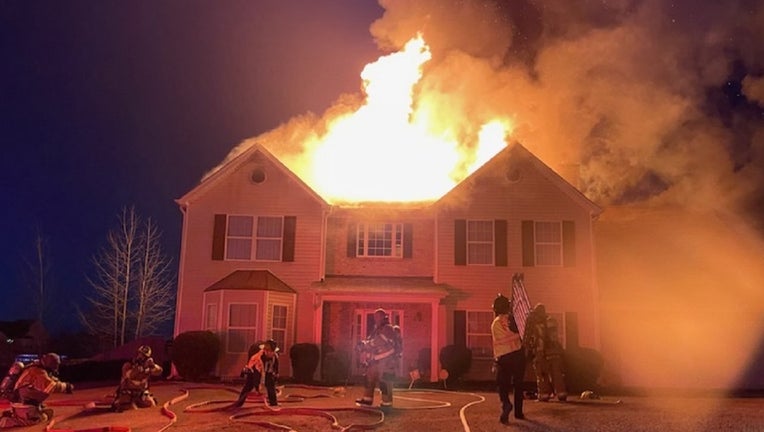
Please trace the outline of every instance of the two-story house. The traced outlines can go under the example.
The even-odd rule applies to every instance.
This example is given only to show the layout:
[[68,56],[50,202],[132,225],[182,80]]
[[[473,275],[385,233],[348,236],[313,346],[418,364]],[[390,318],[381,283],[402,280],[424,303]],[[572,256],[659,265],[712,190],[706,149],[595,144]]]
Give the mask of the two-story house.
[[353,356],[355,344],[370,331],[372,311],[382,306],[401,328],[405,342],[400,375],[416,367],[423,352],[428,354],[430,379],[436,381],[440,367],[437,353],[448,344],[464,344],[472,350],[474,375],[478,378],[491,358],[491,303],[498,292],[510,296],[512,274],[523,273],[531,303],[543,302],[560,323],[563,342],[599,349],[598,296],[595,274],[593,224],[602,210],[517,142],[511,144],[441,198],[427,203],[361,203],[344,205],[328,203],[269,152],[255,144],[206,178],[195,188],[177,200],[183,215],[183,224],[175,334],[193,330],[209,330],[219,334],[223,343],[217,373],[224,377],[237,376],[251,343],[271,337],[282,347],[282,360],[288,371],[290,346],[304,341]]

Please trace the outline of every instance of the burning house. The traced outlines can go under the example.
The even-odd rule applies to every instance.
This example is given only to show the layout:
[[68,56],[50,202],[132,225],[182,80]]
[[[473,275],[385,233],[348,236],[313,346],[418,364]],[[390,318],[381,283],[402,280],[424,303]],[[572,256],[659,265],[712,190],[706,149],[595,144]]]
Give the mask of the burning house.
[[518,143],[512,143],[437,201],[418,203],[373,202],[350,205],[329,204],[266,149],[255,145],[235,158],[178,201],[183,213],[183,239],[175,333],[203,329],[218,333],[224,343],[218,373],[223,376],[237,375],[252,342],[274,337],[287,353],[293,344],[307,342],[352,356],[354,344],[370,330],[370,316],[377,307],[384,307],[401,328],[406,342],[402,362],[402,373],[419,366],[421,352],[428,352],[432,380],[440,369],[437,353],[446,345],[463,344],[472,350],[475,376],[486,370],[492,354],[489,325],[493,317],[490,306],[497,293],[509,294],[513,273],[524,272],[530,300],[544,303],[562,324],[561,335],[567,346],[599,347],[597,299],[592,231],[600,209]]

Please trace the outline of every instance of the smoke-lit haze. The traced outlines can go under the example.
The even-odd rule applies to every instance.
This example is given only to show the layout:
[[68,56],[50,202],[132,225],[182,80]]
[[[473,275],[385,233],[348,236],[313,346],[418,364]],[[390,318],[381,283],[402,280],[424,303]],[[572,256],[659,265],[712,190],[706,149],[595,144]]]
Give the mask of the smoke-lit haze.
[[[747,372],[761,344],[764,326],[764,249],[761,241],[764,223],[764,7],[757,1],[702,2],[692,1],[533,1],[379,0],[386,13],[369,28],[383,53],[397,52],[420,31],[433,56],[422,66],[422,78],[414,88],[414,107],[437,107],[439,124],[446,124],[460,146],[474,149],[480,126],[495,118],[512,120],[512,136],[573,182],[590,198],[606,209],[598,223],[599,284],[602,295],[603,350],[621,368],[630,372],[625,384],[674,387],[726,387]],[[261,142],[304,178],[309,177],[311,144],[321,140],[336,117],[356,111],[365,101],[360,93],[338,97],[336,104],[321,115],[310,113],[291,119],[278,128],[241,144],[229,157],[255,142]]]

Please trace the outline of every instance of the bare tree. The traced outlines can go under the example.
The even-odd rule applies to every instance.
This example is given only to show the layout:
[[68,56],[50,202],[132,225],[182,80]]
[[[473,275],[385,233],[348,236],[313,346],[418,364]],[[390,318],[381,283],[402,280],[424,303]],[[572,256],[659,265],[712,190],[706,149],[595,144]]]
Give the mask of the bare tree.
[[156,224],[150,218],[143,224],[133,207],[122,209],[117,228],[109,232],[106,245],[91,259],[95,269],[95,276],[88,279],[94,294],[87,298],[90,307],[86,312],[78,311],[80,321],[90,333],[107,338],[116,347],[130,340],[149,334],[170,318],[174,303],[173,279],[170,267],[170,261],[162,252],[160,242],[161,234]]
[[43,323],[46,318],[47,311],[50,307],[50,289],[48,281],[50,272],[49,248],[47,240],[38,225],[36,229],[34,241],[34,252],[31,257],[25,260],[27,285],[29,286],[35,308],[36,317],[39,322]]
[[118,227],[107,234],[107,244],[96,253],[91,260],[95,268],[95,277],[88,277],[88,281],[93,289],[93,296],[86,297],[90,307],[87,312],[78,311],[79,320],[91,334],[103,336],[109,339],[114,347],[125,343],[127,336],[128,302],[134,270],[136,235],[139,219],[133,207],[123,209],[118,218]]
[[161,234],[155,222],[150,217],[145,223],[141,232],[139,242],[139,260],[137,264],[135,299],[134,303],[135,337],[138,338],[153,332],[172,315],[174,303],[174,279],[170,268],[171,260],[162,251],[160,242]]

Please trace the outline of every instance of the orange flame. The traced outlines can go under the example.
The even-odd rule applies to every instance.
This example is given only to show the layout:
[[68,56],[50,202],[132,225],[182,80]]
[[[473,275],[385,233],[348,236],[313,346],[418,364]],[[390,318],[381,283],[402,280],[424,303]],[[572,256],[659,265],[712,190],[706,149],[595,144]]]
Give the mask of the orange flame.
[[312,154],[304,155],[311,159],[309,171],[302,176],[321,195],[330,202],[392,201],[397,202],[430,201],[440,197],[507,145],[505,139],[512,129],[509,120],[492,120],[481,127],[475,148],[464,147],[455,139],[456,133],[439,119],[437,108],[415,104],[415,86],[423,76],[422,67],[431,57],[431,52],[420,34],[409,41],[401,51],[384,56],[366,66],[361,74],[366,97],[363,105],[354,112],[331,121],[326,135],[306,147],[313,148]]

